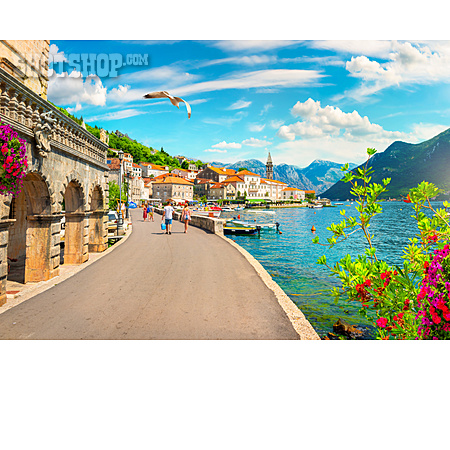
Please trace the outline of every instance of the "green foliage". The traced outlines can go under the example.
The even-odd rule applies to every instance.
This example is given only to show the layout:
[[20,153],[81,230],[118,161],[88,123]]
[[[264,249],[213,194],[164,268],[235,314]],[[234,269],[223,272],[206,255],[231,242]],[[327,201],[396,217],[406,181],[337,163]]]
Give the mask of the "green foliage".
[[181,168],[185,170],[187,170],[189,165],[189,162],[186,160],[181,164]]
[[238,170],[238,172],[245,171],[243,170],[248,171],[248,169],[244,167],[240,167]]
[[[340,223],[332,224],[327,228],[332,234],[324,245],[332,247],[346,240],[357,231],[362,231],[365,237],[366,245],[359,255],[353,260],[350,255],[346,255],[332,267],[328,266],[325,255],[318,260],[318,264],[327,266],[333,275],[339,278],[343,287],[332,292],[336,299],[342,298],[348,301],[357,301],[361,303],[360,313],[367,318],[369,311],[373,311],[377,318],[376,324],[379,339],[412,339],[425,336],[422,329],[421,314],[427,314],[426,298],[419,301],[419,293],[426,280],[426,270],[432,260],[437,249],[447,249],[450,236],[449,218],[445,209],[434,209],[429,201],[439,191],[433,184],[424,181],[410,191],[406,202],[413,204],[413,218],[417,221],[418,235],[409,239],[410,243],[404,250],[403,263],[402,267],[392,266],[377,258],[376,251],[369,229],[373,218],[382,212],[380,198],[386,190],[391,180],[387,178],[382,179],[380,183],[371,182],[373,171],[368,165],[371,156],[375,153],[375,149],[367,149],[369,158],[365,164],[352,172],[348,172],[348,164],[341,169],[346,173],[344,181],[351,184],[350,194],[357,197],[357,217],[348,217],[345,210],[340,211],[343,219]],[[429,218],[423,211],[429,210],[433,215]],[[313,242],[319,244],[319,237],[314,237]],[[449,334],[445,331],[441,337]]]
[[[118,205],[119,199],[119,186],[115,181],[111,181],[107,184],[109,184],[109,209],[112,210],[116,209]],[[126,198],[126,192],[125,185],[122,185],[122,203]]]
[[315,193],[306,193],[305,195],[305,199],[308,200],[314,200],[316,198]]

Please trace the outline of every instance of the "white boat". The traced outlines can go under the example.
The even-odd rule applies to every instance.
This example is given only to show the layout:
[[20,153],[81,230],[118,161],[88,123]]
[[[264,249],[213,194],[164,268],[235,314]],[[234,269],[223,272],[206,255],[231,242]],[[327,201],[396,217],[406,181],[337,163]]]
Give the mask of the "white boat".
[[222,211],[227,212],[233,212],[234,210],[232,208],[228,207],[222,207]]
[[319,204],[315,205],[313,205],[314,210],[315,209],[318,209],[323,208],[323,205]]
[[215,218],[219,218],[221,213],[221,211],[219,210],[193,210],[192,213],[192,215],[197,215]]
[[237,207],[233,210],[238,211],[240,211],[246,209],[243,207]]

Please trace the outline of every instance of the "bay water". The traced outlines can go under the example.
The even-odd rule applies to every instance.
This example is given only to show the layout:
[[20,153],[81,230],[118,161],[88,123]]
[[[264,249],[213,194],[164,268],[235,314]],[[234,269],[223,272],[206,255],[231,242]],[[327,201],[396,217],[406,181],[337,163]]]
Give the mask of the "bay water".
[[[361,306],[359,302],[351,302],[340,300],[336,303],[330,292],[333,287],[340,286],[339,280],[331,275],[326,267],[317,264],[317,258],[326,254],[328,264],[333,265],[348,253],[354,258],[368,247],[362,231],[357,231],[342,243],[330,248],[312,243],[313,236],[319,236],[321,243],[326,243],[326,238],[332,236],[331,232],[325,229],[332,223],[340,223],[343,218],[340,213],[343,208],[348,216],[357,216],[356,201],[352,204],[345,202],[344,205],[319,209],[302,208],[286,208],[263,210],[252,209],[236,212],[223,212],[220,218],[231,218],[240,215],[240,219],[252,223],[261,223],[278,222],[282,233],[278,234],[273,231],[261,232],[260,236],[228,236],[255,257],[305,315],[320,336],[325,335],[332,330],[333,324],[340,318],[352,324],[368,328],[369,335],[373,335],[373,318],[365,319],[358,312]],[[403,202],[382,202],[383,213],[373,219],[370,231],[374,235],[373,244],[377,250],[377,257],[384,260],[389,264],[403,265],[403,249],[417,233],[417,222],[411,216],[414,212],[411,205]],[[442,206],[443,203],[433,202],[434,206]],[[310,230],[314,225],[315,233]]]

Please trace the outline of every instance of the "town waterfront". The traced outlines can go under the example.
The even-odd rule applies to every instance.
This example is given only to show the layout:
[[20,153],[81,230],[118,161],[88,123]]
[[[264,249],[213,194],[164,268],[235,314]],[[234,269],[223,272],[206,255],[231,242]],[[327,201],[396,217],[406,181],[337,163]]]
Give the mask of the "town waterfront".
[[[233,236],[232,239],[252,254],[265,268],[305,315],[320,336],[325,335],[332,330],[334,322],[341,318],[352,324],[368,328],[368,336],[372,336],[372,322],[359,315],[360,304],[356,302],[348,302],[341,300],[336,304],[330,293],[332,288],[339,285],[338,280],[330,276],[327,268],[317,264],[317,259],[325,253],[328,264],[334,264],[347,253],[354,257],[361,252],[366,243],[361,231],[356,232],[346,241],[332,249],[312,243],[313,237],[318,235],[321,243],[326,243],[326,238],[331,237],[331,233],[325,229],[332,223],[339,223],[342,219],[340,212],[343,208],[348,215],[356,216],[355,203],[344,202],[344,205],[319,209],[299,208],[292,208],[268,210],[247,210],[239,212],[241,219],[259,223],[268,222],[279,222],[282,233],[277,235],[274,231],[262,232],[260,236]],[[403,202],[382,202],[383,213],[373,219],[371,231],[375,236],[373,241],[378,257],[385,260],[390,264],[402,264],[402,249],[409,243],[408,239],[417,233],[416,221],[410,216],[414,213],[411,205]],[[221,218],[237,217],[237,212],[223,212]],[[316,229],[316,233],[310,232],[313,224]],[[435,206],[443,204],[435,201]]]

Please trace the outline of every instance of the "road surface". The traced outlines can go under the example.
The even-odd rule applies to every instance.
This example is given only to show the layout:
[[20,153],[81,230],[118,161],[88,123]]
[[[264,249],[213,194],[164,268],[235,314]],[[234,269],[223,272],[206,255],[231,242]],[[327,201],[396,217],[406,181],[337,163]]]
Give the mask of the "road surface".
[[162,234],[160,227],[161,217],[155,214],[155,222],[143,222],[141,210],[132,210],[133,231],[130,237],[113,251],[68,279],[40,294],[0,314],[0,339],[254,339],[300,339],[273,293],[263,282],[245,258],[234,248],[218,236],[191,226],[186,235],[183,231],[185,225],[174,221],[172,235]]

